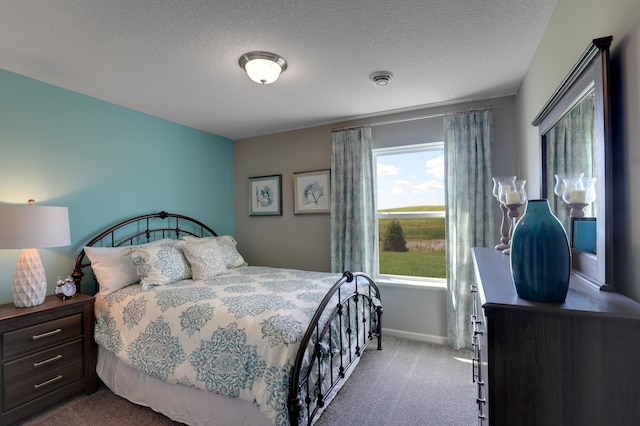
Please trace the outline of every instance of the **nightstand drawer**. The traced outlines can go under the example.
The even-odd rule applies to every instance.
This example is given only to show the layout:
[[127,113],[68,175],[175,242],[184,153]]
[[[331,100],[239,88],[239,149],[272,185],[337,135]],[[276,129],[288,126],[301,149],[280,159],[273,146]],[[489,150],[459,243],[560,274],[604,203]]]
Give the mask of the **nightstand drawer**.
[[3,367],[4,385],[5,390],[4,397],[4,409],[8,410],[42,395],[46,394],[67,384],[79,379],[83,376],[83,355],[82,338],[77,340],[10,362],[5,363]]
[[50,321],[3,334],[2,343],[2,347],[3,359],[7,359],[49,346],[82,335],[82,314],[76,314],[70,316]]

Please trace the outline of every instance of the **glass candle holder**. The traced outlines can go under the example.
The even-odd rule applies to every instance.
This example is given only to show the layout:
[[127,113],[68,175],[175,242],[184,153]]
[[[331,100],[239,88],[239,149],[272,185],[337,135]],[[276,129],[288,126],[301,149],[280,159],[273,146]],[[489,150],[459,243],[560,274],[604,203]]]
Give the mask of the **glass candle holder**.
[[516,176],[501,176],[501,177],[492,177],[493,183],[492,194],[500,203],[500,208],[502,212],[502,219],[500,229],[501,235],[499,243],[495,247],[496,250],[504,250],[509,248],[509,244],[510,220],[508,216],[508,208],[504,204],[500,202],[500,185],[514,183],[516,180]]
[[554,194],[557,196],[562,197],[564,193],[565,189],[565,184],[564,179],[581,179],[585,173],[568,173],[566,174],[554,174],[555,179]]
[[[509,240],[511,241],[515,227],[517,219],[519,216],[519,209],[523,204],[527,202],[527,194],[525,188],[526,180],[520,180],[516,179],[513,183],[503,185],[502,183],[499,184],[500,190],[500,200],[502,204],[508,208],[508,216],[510,220]],[[505,249],[502,253],[507,255],[510,254],[510,249]]]
[[499,183],[499,196],[500,202],[508,207],[512,205],[518,207],[527,202],[527,194],[525,188],[526,180],[519,180],[517,179],[512,182],[507,184]]
[[500,201],[500,185],[506,185],[515,184],[517,177],[515,176],[504,176],[500,177],[492,177],[493,182],[493,186],[492,191],[494,197]]
[[570,217],[584,217],[584,209],[590,204],[595,201],[596,193],[595,189],[596,179],[591,177],[583,177],[577,178],[564,178],[565,188],[562,197],[563,201],[570,207]]

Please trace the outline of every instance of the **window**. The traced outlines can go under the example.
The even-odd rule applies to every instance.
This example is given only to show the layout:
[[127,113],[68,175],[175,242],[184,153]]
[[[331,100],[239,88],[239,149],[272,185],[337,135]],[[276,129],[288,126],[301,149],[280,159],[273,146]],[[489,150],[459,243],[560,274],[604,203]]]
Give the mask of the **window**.
[[406,279],[443,284],[446,276],[445,218],[444,155],[444,142],[437,142],[425,144],[373,149],[376,180],[377,232],[378,278],[390,280]]

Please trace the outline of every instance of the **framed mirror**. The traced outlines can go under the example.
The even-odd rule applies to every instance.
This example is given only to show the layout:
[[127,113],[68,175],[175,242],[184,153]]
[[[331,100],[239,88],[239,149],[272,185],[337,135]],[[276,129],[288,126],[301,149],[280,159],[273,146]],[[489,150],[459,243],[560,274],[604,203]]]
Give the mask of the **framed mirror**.
[[609,49],[612,40],[610,36],[592,40],[588,47],[532,122],[539,130],[541,145],[541,197],[548,199],[552,210],[565,227],[572,250],[572,273],[604,290],[612,290],[613,245],[612,240],[612,172],[609,67]]

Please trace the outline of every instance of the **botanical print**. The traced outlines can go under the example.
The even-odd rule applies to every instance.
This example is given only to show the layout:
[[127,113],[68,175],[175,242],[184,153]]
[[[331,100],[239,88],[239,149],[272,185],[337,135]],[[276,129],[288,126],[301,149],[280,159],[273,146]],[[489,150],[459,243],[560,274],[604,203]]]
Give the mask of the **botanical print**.
[[312,183],[308,184],[304,189],[303,193],[304,205],[307,206],[312,205],[309,207],[314,207],[318,205],[320,198],[324,196],[324,190],[322,185],[316,180]]
[[314,213],[329,213],[330,209],[330,170],[323,171],[296,173],[293,175],[295,214]]
[[272,188],[268,185],[261,187],[256,185],[256,190],[255,194],[256,200],[256,204],[260,207],[267,208],[271,206],[274,202],[274,196]]
[[249,178],[249,211],[250,215],[281,215],[281,207],[282,203],[281,196],[281,175],[276,175],[272,176],[254,177]]

